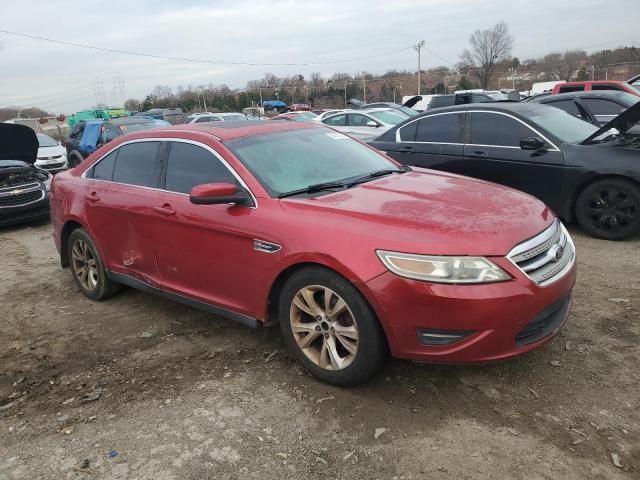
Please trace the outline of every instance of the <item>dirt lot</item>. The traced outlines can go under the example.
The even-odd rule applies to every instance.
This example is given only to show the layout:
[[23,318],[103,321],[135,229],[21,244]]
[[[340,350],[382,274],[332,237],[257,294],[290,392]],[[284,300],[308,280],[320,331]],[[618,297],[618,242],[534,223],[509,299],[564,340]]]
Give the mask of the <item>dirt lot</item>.
[[[579,278],[575,293],[575,305],[566,329],[554,341],[521,359],[486,366],[433,366],[394,361],[370,384],[346,391],[319,383],[304,373],[285,352],[277,329],[254,330],[130,289],[103,303],[90,302],[76,290],[69,272],[60,268],[47,222],[2,230],[0,238],[0,479],[26,478],[251,479],[311,478],[378,479],[640,479],[640,240],[616,244],[590,239],[573,229],[579,255]],[[373,434],[378,428],[387,429],[376,439]]]

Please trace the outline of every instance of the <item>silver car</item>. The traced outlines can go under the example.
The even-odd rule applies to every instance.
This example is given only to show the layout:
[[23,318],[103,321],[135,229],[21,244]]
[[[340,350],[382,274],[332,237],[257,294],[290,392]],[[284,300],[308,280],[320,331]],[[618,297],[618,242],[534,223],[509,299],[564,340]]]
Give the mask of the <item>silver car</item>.
[[357,110],[348,110],[328,116],[320,122],[336,130],[364,141],[372,140],[402,121],[406,120],[407,116],[390,108],[375,108],[377,109]]
[[198,123],[212,122],[221,121],[247,121],[247,116],[241,113],[198,113],[191,115],[185,119],[185,124]]

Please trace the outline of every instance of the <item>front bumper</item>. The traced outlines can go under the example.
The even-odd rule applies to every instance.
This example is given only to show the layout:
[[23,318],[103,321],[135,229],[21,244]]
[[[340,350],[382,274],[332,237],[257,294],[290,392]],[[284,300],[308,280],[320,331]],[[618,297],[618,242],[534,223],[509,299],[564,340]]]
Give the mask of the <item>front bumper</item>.
[[[565,324],[571,305],[571,294],[576,278],[576,267],[575,262],[569,272],[556,282],[546,287],[539,287],[521,271],[505,258],[490,258],[514,278],[509,281],[491,284],[469,285],[456,285],[436,284],[411,280],[386,272],[364,284],[364,294],[373,306],[385,330],[393,357],[430,362],[461,363],[487,362],[509,358],[528,352],[553,338]],[[468,334],[463,339],[448,345],[424,345],[418,333],[425,330],[440,332],[462,331]]]
[[49,192],[45,192],[43,199],[25,205],[1,207],[0,210],[0,226],[6,226],[30,221],[49,217],[50,213],[49,205],[50,203],[50,197]]

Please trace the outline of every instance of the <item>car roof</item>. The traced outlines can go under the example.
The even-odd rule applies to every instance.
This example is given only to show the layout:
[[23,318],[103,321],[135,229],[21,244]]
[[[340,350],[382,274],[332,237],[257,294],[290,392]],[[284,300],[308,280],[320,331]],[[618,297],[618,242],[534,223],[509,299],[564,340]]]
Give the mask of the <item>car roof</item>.
[[327,128],[319,124],[308,122],[267,122],[260,120],[246,120],[248,121],[207,123],[180,125],[158,129],[151,132],[144,132],[162,136],[162,132],[174,132],[178,131],[187,132],[202,133],[211,135],[222,141],[230,140],[242,137],[247,137],[311,128]]
[[[473,110],[500,111],[508,113],[521,114],[526,114],[533,113],[537,110],[549,108],[548,106],[537,103],[529,102],[503,101],[505,102],[496,102],[474,103],[463,104],[431,109],[424,113],[419,115],[418,117],[428,116],[433,113],[438,113],[448,111],[462,111]],[[414,119],[417,117],[409,117]]]
[[152,123],[157,122],[157,120],[143,117],[120,117],[107,120],[104,121],[112,124],[116,126],[135,124],[148,123]]
[[547,103],[556,100],[569,99],[577,97],[580,98],[607,98],[618,97],[627,98],[628,92],[613,90],[599,90],[595,91],[588,91],[570,92],[546,96],[537,101],[541,103]]

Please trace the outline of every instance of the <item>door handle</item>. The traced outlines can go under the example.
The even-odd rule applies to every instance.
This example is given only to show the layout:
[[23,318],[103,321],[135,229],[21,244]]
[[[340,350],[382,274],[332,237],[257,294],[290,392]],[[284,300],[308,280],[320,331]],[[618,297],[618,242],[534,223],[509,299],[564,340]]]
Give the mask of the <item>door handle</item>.
[[412,146],[402,146],[400,149],[401,152],[406,153],[414,153],[414,150]]
[[164,205],[160,207],[158,206],[154,206],[153,209],[154,211],[166,216],[174,215],[177,212],[171,208],[169,204]]
[[471,155],[475,156],[488,157],[488,152],[486,151],[479,150],[475,150],[471,152]]
[[92,202],[96,202],[100,200],[99,194],[98,196],[96,192],[91,192],[93,193],[87,194],[86,193],[85,198]]

